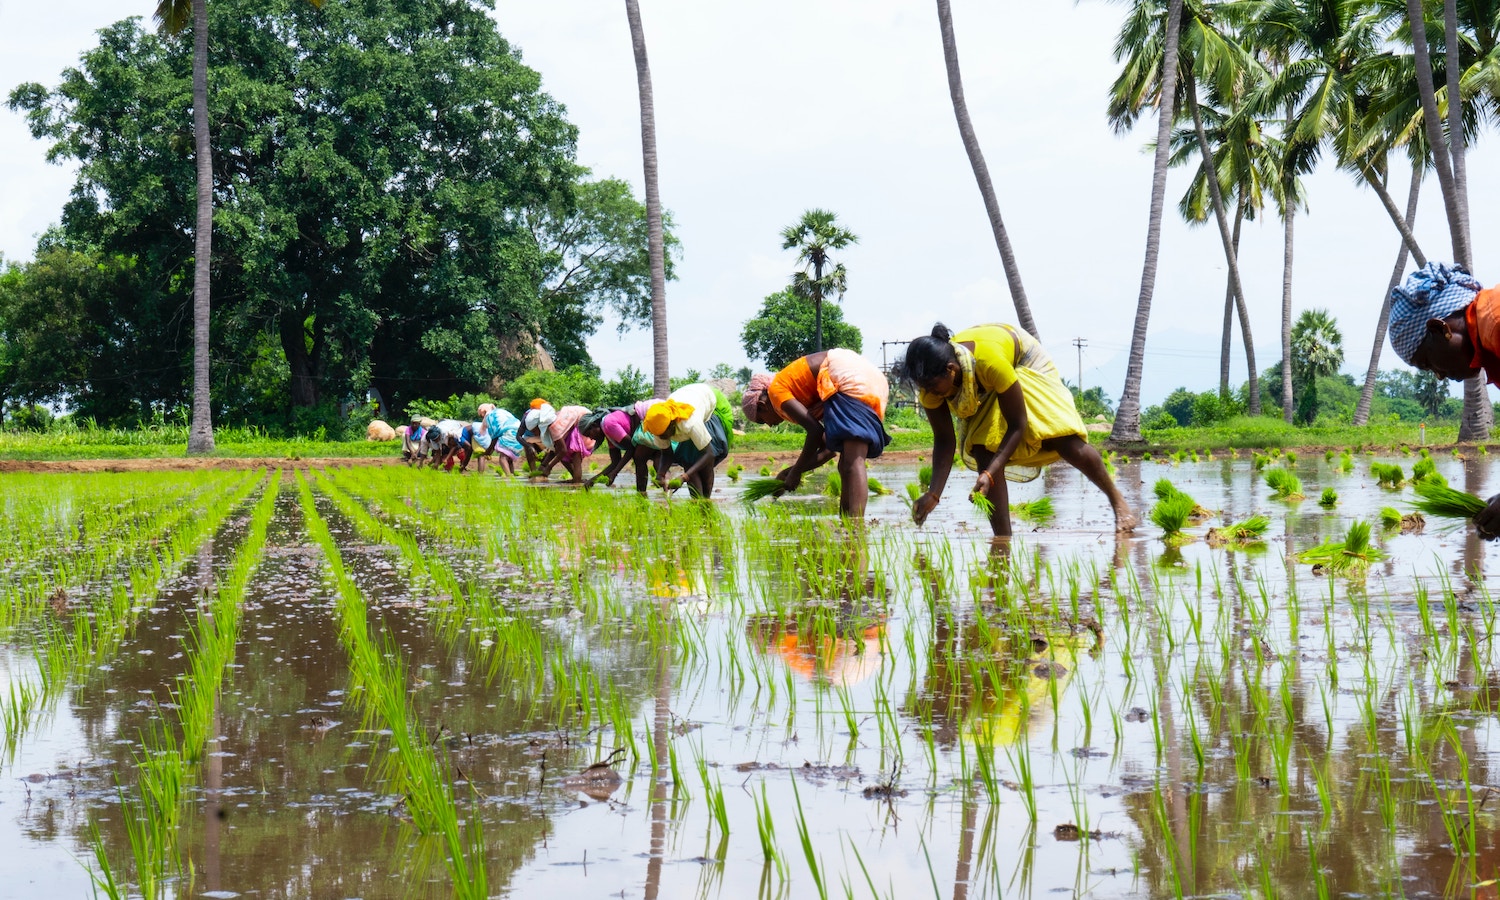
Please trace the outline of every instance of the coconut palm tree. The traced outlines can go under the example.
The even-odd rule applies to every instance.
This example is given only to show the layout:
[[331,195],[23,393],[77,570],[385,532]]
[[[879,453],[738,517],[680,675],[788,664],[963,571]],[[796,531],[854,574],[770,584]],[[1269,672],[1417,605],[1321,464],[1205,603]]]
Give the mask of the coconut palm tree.
[[[1448,133],[1444,134],[1443,121],[1438,109],[1428,37],[1428,25],[1421,0],[1407,0],[1407,15],[1424,124],[1444,201],[1455,262],[1472,271],[1464,156],[1463,104],[1459,81],[1460,55],[1457,38],[1457,17],[1455,0],[1445,0],[1443,23],[1447,77]],[[1458,437],[1460,441],[1482,441],[1488,438],[1494,420],[1484,381],[1477,376],[1465,381],[1463,413]]]
[[[1389,323],[1391,291],[1397,286],[1406,267],[1409,249],[1404,239],[1399,247],[1398,256],[1386,289],[1364,382],[1352,421],[1356,427],[1368,424],[1378,372],[1379,364],[1384,347]],[[1407,202],[1405,219],[1408,230],[1414,227],[1424,167],[1419,163],[1413,167]]]
[[658,162],[654,114],[654,99],[646,44],[637,0],[625,0],[636,66],[639,97],[648,234],[648,254],[650,271],[653,344],[653,396],[666,397],[670,392],[665,276],[665,256],[662,211],[658,185]]
[[179,34],[191,24],[194,44],[192,81],[196,177],[196,201],[193,296],[194,325],[193,380],[190,428],[187,451],[191,454],[210,453],[214,448],[210,394],[209,344],[211,239],[213,208],[213,192],[207,90],[208,22],[206,0],[159,0],[154,16],[162,31],[168,34]]
[[[1111,433],[1111,441],[1137,443],[1143,440],[1140,431],[1140,391],[1143,372],[1144,348],[1156,278],[1160,244],[1160,227],[1165,198],[1171,131],[1175,115],[1179,50],[1183,0],[1167,0],[1161,47],[1156,66],[1155,90],[1150,90],[1144,78],[1138,82],[1141,107],[1152,95],[1157,99],[1158,123],[1144,263],[1125,381],[1117,414]],[[1132,58],[1128,38],[1138,34],[1148,41],[1153,8],[1160,8],[1153,0],[1139,0],[1115,48],[1116,59]],[[1141,34],[1140,19],[1145,19],[1146,34]]]
[[1317,417],[1316,379],[1336,372],[1343,362],[1342,336],[1333,317],[1325,309],[1307,309],[1302,312],[1292,330],[1291,343],[1292,365],[1296,381],[1300,383],[1303,399],[1298,408],[1299,418],[1308,423]]
[[[194,125],[196,198],[193,294],[194,327],[193,380],[190,426],[187,450],[188,454],[205,454],[214,451],[210,387],[210,281],[212,250],[213,182],[207,83],[208,21],[207,0],[159,0],[153,16],[162,32],[175,36],[191,26],[193,34],[192,98]],[[315,6],[321,6],[324,0],[308,0]]]
[[937,10],[951,100],[963,144],[969,159],[988,215],[1020,326],[1035,337],[1040,337],[1029,304],[984,157],[969,117],[962,84],[949,0],[937,0]]
[[822,334],[822,304],[825,297],[836,294],[841,301],[847,286],[847,272],[843,264],[832,259],[830,251],[841,250],[859,241],[857,235],[838,224],[835,213],[821,209],[812,209],[805,212],[798,222],[782,230],[783,248],[798,250],[798,263],[804,267],[793,275],[791,287],[794,293],[813,302],[815,309],[815,345],[818,350],[824,349]]

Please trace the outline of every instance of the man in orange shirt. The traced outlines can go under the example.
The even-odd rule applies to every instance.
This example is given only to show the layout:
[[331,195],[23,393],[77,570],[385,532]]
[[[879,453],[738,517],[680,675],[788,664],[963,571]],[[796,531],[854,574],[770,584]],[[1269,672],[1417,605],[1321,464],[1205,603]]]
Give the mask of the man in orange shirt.
[[802,427],[807,433],[799,459],[777,475],[789,492],[799,487],[803,475],[839,456],[840,512],[847,517],[862,518],[869,498],[865,460],[879,457],[890,440],[882,422],[889,395],[889,381],[879,369],[852,350],[835,348],[798,358],[775,375],[754,375],[742,396],[742,408],[748,421],[770,426],[787,420]]
[[[1432,262],[1411,274],[1391,295],[1390,340],[1397,354],[1408,364],[1449,380],[1460,381],[1483,373],[1487,383],[1500,385],[1500,288],[1486,289],[1462,267]],[[1500,494],[1496,494],[1475,520],[1477,534],[1489,541],[1500,535]]]

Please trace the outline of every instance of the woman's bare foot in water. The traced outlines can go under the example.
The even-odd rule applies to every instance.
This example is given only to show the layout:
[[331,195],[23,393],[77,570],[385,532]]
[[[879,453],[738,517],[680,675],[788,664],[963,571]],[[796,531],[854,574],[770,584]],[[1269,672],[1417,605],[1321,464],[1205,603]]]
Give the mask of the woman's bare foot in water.
[[1139,522],[1128,506],[1122,505],[1114,507],[1115,527],[1115,533],[1121,535],[1133,533]]

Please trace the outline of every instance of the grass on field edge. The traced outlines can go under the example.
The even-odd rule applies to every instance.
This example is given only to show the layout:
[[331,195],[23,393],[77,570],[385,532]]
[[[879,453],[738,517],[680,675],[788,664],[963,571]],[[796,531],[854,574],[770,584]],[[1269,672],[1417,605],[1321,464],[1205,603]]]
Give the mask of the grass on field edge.
[[[1318,450],[1327,449],[1379,450],[1422,446],[1423,438],[1418,426],[1404,423],[1366,426],[1290,426],[1278,419],[1244,417],[1206,428],[1174,428],[1143,431],[1144,443],[1117,448],[1133,456],[1149,450],[1154,455],[1178,451],[1281,448]],[[109,430],[40,433],[0,432],[0,460],[37,461],[173,458],[186,456],[185,436],[177,429]],[[209,458],[275,458],[288,459],[396,457],[399,453],[400,441],[332,441],[307,438],[274,439],[236,428],[216,433],[216,448]],[[802,432],[784,429],[758,430],[734,437],[730,453],[780,452],[797,451],[803,444]],[[930,451],[932,442],[930,430],[896,429],[887,452]],[[1458,426],[1454,423],[1427,426],[1424,445],[1444,449],[1457,443]],[[1097,446],[1109,446],[1109,432],[1091,432],[1088,439]]]

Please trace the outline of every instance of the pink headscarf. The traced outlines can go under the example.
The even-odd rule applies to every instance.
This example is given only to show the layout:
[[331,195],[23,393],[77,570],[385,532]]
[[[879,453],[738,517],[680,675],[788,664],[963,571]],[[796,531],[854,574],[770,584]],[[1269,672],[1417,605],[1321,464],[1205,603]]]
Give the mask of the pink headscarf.
[[742,409],[749,423],[759,422],[759,414],[762,404],[767,402],[767,391],[773,380],[773,375],[761,373],[755,375],[751,378],[742,395]]

